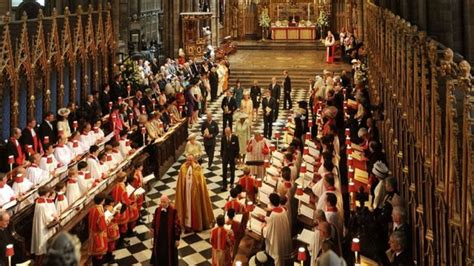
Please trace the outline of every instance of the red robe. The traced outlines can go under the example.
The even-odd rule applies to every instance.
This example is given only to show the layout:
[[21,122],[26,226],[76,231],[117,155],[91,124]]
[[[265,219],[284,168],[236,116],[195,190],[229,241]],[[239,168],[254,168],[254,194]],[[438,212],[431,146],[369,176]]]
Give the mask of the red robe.
[[239,180],[239,184],[242,186],[243,190],[244,191],[245,191],[250,200],[255,201],[255,197],[256,187],[255,180],[252,176],[248,176],[244,175]]
[[[176,247],[175,242],[180,240],[181,231],[181,227],[178,214],[174,206],[170,205],[166,210],[167,214],[166,219],[167,228],[166,235],[160,235],[160,228],[162,209],[163,208],[159,207],[155,210],[154,218],[152,224],[154,232],[153,245],[152,255],[150,263],[152,265],[157,265],[170,266],[178,264],[178,252]],[[167,242],[168,251],[167,253],[168,257],[167,259],[167,263],[160,259],[160,255],[158,252],[159,248],[158,246],[162,240],[163,241]]]
[[120,234],[119,227],[116,220],[117,213],[112,219],[107,226],[108,247],[108,252],[112,252],[116,250],[115,241],[118,240],[120,238]]
[[[136,189],[140,187],[143,187],[143,176],[141,171],[135,171],[134,175],[134,179],[132,183],[132,186]],[[143,203],[144,199],[144,195],[139,195],[137,198],[137,204],[138,210],[139,212],[142,208]]]
[[225,211],[227,211],[232,208],[233,209],[234,209],[236,214],[239,214],[244,212],[244,206],[237,200],[239,199],[232,199],[226,203],[225,206]]
[[89,215],[89,251],[90,255],[95,256],[100,256],[104,255],[107,251],[108,247],[107,228],[103,207],[102,205],[96,205],[90,210]]
[[117,225],[118,223],[121,227],[121,231],[122,233],[126,232],[127,227],[126,226],[129,221],[129,214],[128,207],[130,206],[130,202],[124,183],[118,183],[113,189],[111,193],[113,198],[114,198],[116,204],[119,202],[127,206],[127,211],[117,214],[116,217]]
[[232,266],[232,260],[231,251],[233,250],[234,238],[232,232],[222,227],[216,227],[211,230],[210,238],[210,242],[212,247],[212,266]]

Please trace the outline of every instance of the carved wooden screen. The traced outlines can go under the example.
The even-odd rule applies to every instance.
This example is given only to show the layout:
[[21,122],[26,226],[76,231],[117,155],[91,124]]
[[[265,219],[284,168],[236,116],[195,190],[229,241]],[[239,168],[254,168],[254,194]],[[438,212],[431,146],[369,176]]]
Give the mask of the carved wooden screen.
[[2,33],[0,41],[0,80],[3,90],[0,94],[0,100],[2,107],[0,115],[3,139],[7,137],[11,127],[24,127],[24,122],[28,116],[35,117],[39,121],[45,112],[50,111],[54,112],[69,102],[83,99],[93,90],[99,90],[111,75],[116,45],[109,5],[105,10],[100,4],[97,11],[88,6],[87,12],[83,12],[82,7],[78,6],[74,15],[66,8],[63,16],[58,16],[56,10],[52,10],[52,16],[46,18],[40,10],[37,20],[28,20],[25,14],[20,21],[11,22],[8,14],[4,16],[0,29]]
[[473,87],[469,64],[465,61],[454,63],[452,51],[426,36],[425,32],[418,31],[416,27],[390,12],[379,7],[367,0],[365,7],[365,40],[369,53],[369,81],[372,98],[381,101],[384,107],[385,120],[382,124],[382,138],[393,174],[399,181],[401,194],[408,202],[408,211],[413,227],[413,253],[419,265],[472,265],[474,261],[473,199],[474,175],[474,112]]

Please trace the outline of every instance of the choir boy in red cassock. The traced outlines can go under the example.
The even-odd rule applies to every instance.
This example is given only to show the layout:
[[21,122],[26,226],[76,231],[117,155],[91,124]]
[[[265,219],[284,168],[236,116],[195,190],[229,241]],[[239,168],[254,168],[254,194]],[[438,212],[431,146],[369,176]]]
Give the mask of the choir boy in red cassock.
[[[136,225],[139,218],[139,210],[137,204],[137,196],[133,191],[129,196],[128,194],[129,202],[128,211],[129,215],[128,228],[127,236],[131,236],[134,235],[133,229],[134,229]],[[134,178],[133,176],[129,176],[127,179],[127,186],[131,186],[134,189],[132,185]]]
[[237,189],[236,188],[232,188],[234,189],[231,189],[230,194],[231,199],[226,203],[224,208],[225,210],[226,211],[232,208],[233,209],[234,209],[237,214],[243,213],[244,211],[244,206],[240,203],[238,198],[239,194]]
[[170,204],[170,201],[166,195],[163,195],[160,199],[160,206],[155,211],[154,218],[152,224],[153,227],[151,231],[153,235],[153,249],[150,264],[154,266],[171,266],[178,265],[178,253],[177,246],[178,248],[181,232],[181,227],[177,211],[174,206]]
[[[143,182],[143,175],[142,173],[143,169],[143,165],[141,162],[137,162],[134,166],[133,179],[132,186],[136,189],[143,187],[144,183]],[[141,195],[137,196],[137,205],[139,213],[141,211],[144,200],[144,195]]]
[[128,227],[127,225],[129,221],[129,213],[128,209],[130,204],[130,201],[127,193],[125,184],[126,174],[125,172],[121,172],[117,174],[116,184],[111,193],[112,197],[114,198],[115,204],[121,203],[122,207],[120,211],[116,216],[116,220],[120,230],[121,236],[117,244],[118,246],[122,246],[123,242],[124,235],[127,231]]
[[120,238],[120,234],[119,227],[117,223],[116,216],[119,211],[114,209],[115,206],[113,196],[107,195],[105,199],[104,206],[106,217],[107,226],[107,230],[108,244],[107,253],[104,259],[106,262],[110,263],[114,261],[114,257],[112,253],[116,250],[116,241]]
[[246,166],[243,170],[244,175],[240,177],[239,182],[239,183],[242,187],[244,192],[246,192],[247,197],[252,201],[255,201],[256,186],[256,182],[254,178],[250,173],[250,168]]
[[89,229],[89,253],[92,257],[92,262],[93,266],[102,265],[103,258],[106,253],[108,248],[107,227],[104,210],[103,204],[104,204],[105,195],[101,193],[94,197],[94,202],[95,204],[89,212],[89,217],[88,221]]
[[212,248],[212,266],[232,266],[232,253],[234,242],[234,237],[232,231],[225,228],[224,229],[225,219],[223,215],[220,215],[216,218],[217,226],[212,229],[210,235],[210,241]]

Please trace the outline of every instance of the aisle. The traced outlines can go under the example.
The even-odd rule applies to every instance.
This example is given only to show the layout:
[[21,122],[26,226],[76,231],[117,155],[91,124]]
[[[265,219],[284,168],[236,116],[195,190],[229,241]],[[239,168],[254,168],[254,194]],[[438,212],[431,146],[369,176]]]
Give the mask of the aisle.
[[[199,233],[194,233],[182,235],[179,248],[179,253],[180,265],[210,265],[211,257],[211,247],[209,243],[210,230]],[[131,242],[128,247],[114,252],[117,265],[130,265],[134,264],[149,265],[149,260],[151,256],[152,242],[146,225],[140,225],[135,228],[137,235],[126,239]],[[207,158],[204,159],[203,168],[215,216],[224,213],[223,208],[226,202],[229,192],[221,192],[222,180],[222,162],[220,156],[220,138],[218,136],[215,154],[214,163],[210,170],[207,167]],[[185,157],[181,156],[179,160],[174,164],[170,168],[167,172],[148,194],[147,199],[149,206],[143,214],[147,222],[151,224],[152,216],[159,203],[159,199],[162,194],[168,195],[173,202],[174,199],[176,182],[180,166],[185,161]],[[222,133],[222,111],[220,107],[223,95],[218,100],[210,104],[209,109],[214,115],[214,120],[218,123],[220,132]],[[293,106],[295,109],[298,101],[305,100],[309,97],[307,87],[305,88],[293,88],[292,94]],[[290,111],[282,110],[282,100],[281,103],[279,116],[273,127],[273,132],[281,131],[286,123]],[[260,109],[259,118],[253,123],[253,129],[258,129],[263,132],[262,114]],[[198,126],[190,128],[189,133],[198,133],[197,141],[202,141],[202,137],[200,131],[200,124],[204,118],[202,118]],[[236,170],[236,181],[243,172]]]

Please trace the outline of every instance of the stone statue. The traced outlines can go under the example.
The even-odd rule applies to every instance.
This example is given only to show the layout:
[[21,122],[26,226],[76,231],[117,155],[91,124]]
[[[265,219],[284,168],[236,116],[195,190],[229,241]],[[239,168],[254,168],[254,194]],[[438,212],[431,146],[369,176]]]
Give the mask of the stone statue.
[[454,56],[454,53],[452,49],[448,48],[446,48],[443,52],[443,57],[440,61],[440,71],[442,76],[449,76],[453,78],[455,78],[459,72],[459,68],[453,60]]
[[238,35],[239,21],[238,19],[239,15],[239,8],[237,0],[236,2],[235,0],[232,6],[232,15],[231,36],[235,39],[239,37]]

